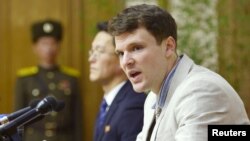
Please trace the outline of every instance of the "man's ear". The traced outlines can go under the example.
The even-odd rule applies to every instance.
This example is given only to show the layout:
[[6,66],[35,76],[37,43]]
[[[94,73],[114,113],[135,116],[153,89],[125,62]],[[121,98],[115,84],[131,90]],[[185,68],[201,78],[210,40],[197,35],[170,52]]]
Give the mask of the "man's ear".
[[176,51],[176,44],[175,39],[171,36],[167,37],[164,41],[163,39],[163,45],[166,53],[166,57],[170,57],[173,53],[174,55]]

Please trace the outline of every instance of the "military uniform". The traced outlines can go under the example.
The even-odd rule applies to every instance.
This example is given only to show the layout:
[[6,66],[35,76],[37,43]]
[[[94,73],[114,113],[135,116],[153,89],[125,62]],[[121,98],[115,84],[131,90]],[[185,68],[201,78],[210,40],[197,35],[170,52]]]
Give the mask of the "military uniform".
[[[78,87],[78,82],[79,72],[71,68],[66,67],[57,65],[50,62],[45,62],[52,66],[46,69],[41,65],[25,68],[18,71],[17,76],[18,76],[16,84],[15,101],[15,108],[18,109],[28,106],[31,101],[35,99],[42,99],[49,95],[55,96],[57,100],[62,100],[65,102],[65,106],[63,110],[58,112],[59,113],[52,112],[51,115],[46,115],[44,119],[36,122],[32,124],[25,127],[24,137],[24,141],[81,141],[82,133],[82,126],[81,122],[82,120],[81,99]],[[62,27],[60,23],[56,21],[52,20],[46,20],[34,23],[31,28],[32,34],[32,40],[35,44],[34,48],[38,47],[36,43],[40,41],[41,37],[51,37],[55,39],[59,48],[59,43],[62,38]],[[54,58],[57,56],[52,56],[50,57]],[[44,46],[48,46],[47,44]]]
[[32,66],[34,67],[25,68],[18,71],[18,76],[16,88],[16,95],[15,99],[16,109],[19,109],[25,107],[34,99],[41,99],[49,95],[54,95],[57,99],[64,100],[66,104],[63,110],[57,113],[53,112],[52,114],[47,116],[42,120],[28,126],[25,130],[25,141],[40,141],[44,140],[51,141],[75,141],[80,140],[81,133],[81,105],[78,88],[77,78],[80,74],[75,70],[70,68],[57,66],[53,68],[49,69],[45,69],[41,67],[37,66]]

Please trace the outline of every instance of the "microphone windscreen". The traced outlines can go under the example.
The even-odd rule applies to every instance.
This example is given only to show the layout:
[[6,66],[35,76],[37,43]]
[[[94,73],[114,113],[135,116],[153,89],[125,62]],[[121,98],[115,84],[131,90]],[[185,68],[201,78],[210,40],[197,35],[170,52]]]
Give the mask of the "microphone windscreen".
[[52,111],[56,108],[57,104],[57,101],[55,97],[51,96],[48,96],[46,97],[37,104],[36,108],[41,114],[45,114]]
[[62,100],[58,100],[57,103],[57,105],[54,110],[57,112],[61,111],[65,106],[65,102]]
[[46,96],[48,97],[44,98],[44,102],[45,100],[51,107],[53,111],[56,107],[57,105],[57,99],[53,96]]

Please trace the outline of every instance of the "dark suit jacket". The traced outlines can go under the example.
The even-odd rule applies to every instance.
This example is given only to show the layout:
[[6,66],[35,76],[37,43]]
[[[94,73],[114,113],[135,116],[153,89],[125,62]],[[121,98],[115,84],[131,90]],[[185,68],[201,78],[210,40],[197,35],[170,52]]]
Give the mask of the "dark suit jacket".
[[136,138],[138,133],[142,130],[143,122],[143,110],[144,102],[146,98],[146,94],[142,93],[136,93],[133,89],[131,84],[128,80],[123,87],[120,90],[110,106],[108,113],[107,113],[102,132],[98,138],[94,137],[94,141],[135,141]]

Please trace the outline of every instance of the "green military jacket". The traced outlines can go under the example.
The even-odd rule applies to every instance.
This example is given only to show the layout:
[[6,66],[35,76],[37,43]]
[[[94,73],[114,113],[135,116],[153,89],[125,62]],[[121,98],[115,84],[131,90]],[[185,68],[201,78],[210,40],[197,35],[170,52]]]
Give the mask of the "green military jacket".
[[79,72],[71,68],[66,67],[62,66],[57,66],[51,69],[45,69],[39,66],[32,66],[34,67],[24,68],[18,71],[17,75],[18,77],[16,82],[15,97],[15,109],[20,109],[28,106],[31,101],[35,99],[42,99],[49,95],[55,96],[59,100],[63,100],[65,103],[65,108],[57,113],[53,111],[50,115],[46,115],[45,118],[30,125],[25,126],[24,135],[24,141],[40,141],[44,140],[49,141],[81,141],[82,139],[81,134],[82,136],[82,114],[81,97],[79,92],[78,83]]

